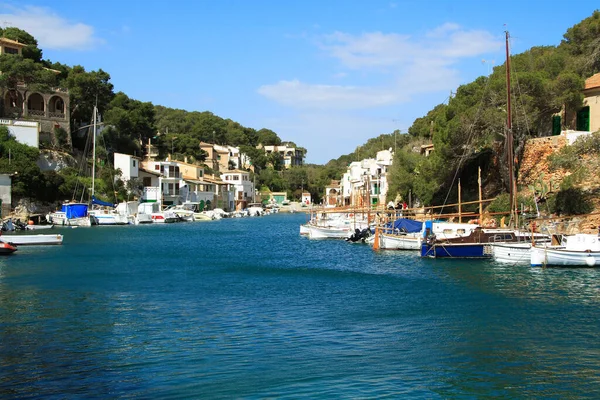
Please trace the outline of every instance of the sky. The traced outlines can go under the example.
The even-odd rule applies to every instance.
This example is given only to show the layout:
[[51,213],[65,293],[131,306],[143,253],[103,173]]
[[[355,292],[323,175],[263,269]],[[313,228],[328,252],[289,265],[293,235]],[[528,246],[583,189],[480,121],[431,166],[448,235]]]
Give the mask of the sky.
[[70,65],[82,65],[88,71],[101,69],[109,73],[116,92],[120,91],[137,100],[190,111],[206,111],[255,129],[270,128],[284,141],[291,141],[307,149],[306,162],[320,164],[352,152],[369,139],[398,130],[404,134],[415,120],[443,102],[461,85],[488,74],[505,60],[505,31],[510,31],[510,54],[518,54],[534,46],[558,45],[567,29],[593,14],[600,4],[591,0],[563,3],[534,0],[507,0],[503,2],[422,0],[396,1],[312,0],[182,0],[165,1],[143,0],[106,0],[99,2],[72,0],[50,1],[21,0],[0,2],[0,27],[14,26],[27,31],[37,39],[44,58]]

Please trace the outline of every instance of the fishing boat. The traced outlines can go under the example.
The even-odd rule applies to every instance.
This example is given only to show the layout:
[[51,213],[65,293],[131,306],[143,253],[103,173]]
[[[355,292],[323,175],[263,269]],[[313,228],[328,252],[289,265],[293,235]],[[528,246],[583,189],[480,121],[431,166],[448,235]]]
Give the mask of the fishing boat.
[[600,239],[597,235],[591,234],[577,234],[563,236],[560,245],[555,246],[535,245],[531,246],[531,255],[530,260],[531,266],[555,266],[578,267],[593,267],[600,266]]
[[399,219],[394,222],[391,229],[385,227],[378,232],[379,245],[379,249],[408,250],[420,250],[423,242],[423,238],[427,235],[433,234],[436,238],[446,240],[470,235],[479,225],[466,223],[457,223],[441,221],[426,221],[425,223],[408,219]]
[[[528,240],[520,242],[492,243],[491,247],[492,253],[492,257],[496,262],[515,264],[526,264],[530,263],[531,257],[532,241],[530,237]],[[538,246],[549,246],[552,242],[552,237],[548,235],[537,234],[532,238]]]

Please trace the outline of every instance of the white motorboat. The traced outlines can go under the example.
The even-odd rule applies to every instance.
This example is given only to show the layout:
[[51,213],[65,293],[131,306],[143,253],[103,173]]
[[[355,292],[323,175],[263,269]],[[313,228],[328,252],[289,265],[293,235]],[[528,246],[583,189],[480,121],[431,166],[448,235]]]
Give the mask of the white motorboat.
[[89,210],[89,214],[94,217],[98,220],[98,225],[125,225],[134,222],[125,215],[119,213],[113,209],[95,209],[90,211]]
[[8,243],[11,243],[18,246],[35,245],[57,245],[62,244],[63,240],[63,235],[59,234],[13,234],[9,235],[2,235],[1,240]]

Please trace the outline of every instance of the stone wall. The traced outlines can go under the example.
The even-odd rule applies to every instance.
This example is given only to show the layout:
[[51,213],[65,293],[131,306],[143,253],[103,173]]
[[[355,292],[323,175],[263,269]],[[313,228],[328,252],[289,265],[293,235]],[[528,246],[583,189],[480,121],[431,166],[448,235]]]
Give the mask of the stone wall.
[[567,144],[566,136],[560,135],[554,136],[530,139],[526,142],[523,156],[519,172],[518,183],[519,187],[527,187],[535,182],[543,174],[544,180],[552,180],[560,182],[565,175],[564,171],[558,171],[550,172],[549,165],[546,158],[551,154],[557,152]]

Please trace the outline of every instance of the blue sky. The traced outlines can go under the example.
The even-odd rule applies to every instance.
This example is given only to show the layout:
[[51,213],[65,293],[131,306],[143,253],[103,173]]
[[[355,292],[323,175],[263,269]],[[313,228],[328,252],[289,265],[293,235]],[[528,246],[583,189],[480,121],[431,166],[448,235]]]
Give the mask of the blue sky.
[[321,164],[353,151],[370,138],[399,129],[405,133],[415,119],[423,116],[436,105],[444,102],[458,86],[490,72],[491,68],[504,62],[504,31],[509,30],[512,38],[511,53],[516,54],[538,45],[557,45],[568,28],[590,16],[600,3],[587,0],[562,4],[535,0],[493,2],[479,1],[395,1],[309,0],[199,1],[108,0],[97,2],[75,0],[48,1],[22,0],[0,3],[0,26],[17,26],[36,36],[45,58],[71,65],[82,65],[88,70],[102,69],[109,73],[115,88],[138,100],[190,111],[208,111],[256,129],[266,128],[308,150],[306,162]]

